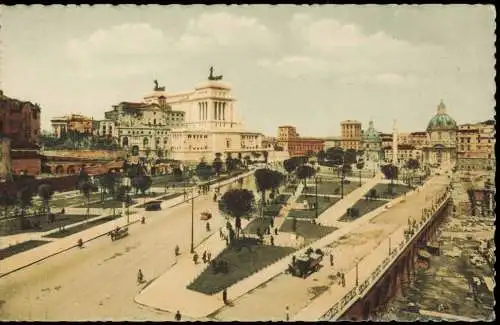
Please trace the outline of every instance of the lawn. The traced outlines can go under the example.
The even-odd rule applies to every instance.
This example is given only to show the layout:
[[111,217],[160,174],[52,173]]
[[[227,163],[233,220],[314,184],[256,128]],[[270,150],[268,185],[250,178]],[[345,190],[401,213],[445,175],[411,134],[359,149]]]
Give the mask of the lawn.
[[254,218],[244,229],[245,234],[257,234],[257,229],[260,228],[261,233],[264,234],[264,230],[269,226],[271,225],[271,222],[272,218],[268,217],[262,217],[264,218],[256,217],[258,218]]
[[[303,237],[307,240],[313,241],[323,237],[338,229],[335,227],[331,227],[319,225],[306,220],[297,220],[296,227],[296,232],[299,236]],[[280,229],[281,232],[293,233],[292,228],[293,220],[288,218],[287,218],[282,225]]]
[[[34,229],[36,228],[24,229],[17,228],[15,229],[9,229],[1,232],[2,235],[12,235],[21,233],[38,232],[44,232],[59,228],[59,227],[64,226],[70,225],[91,218],[98,216],[96,215],[88,215],[90,216],[83,215],[79,215],[63,214],[65,215],[55,214],[56,220],[52,223],[47,223],[45,215],[40,218],[40,228]],[[28,218],[33,222],[38,222],[37,218]]]
[[77,226],[66,229],[44,236],[42,237],[53,238],[63,238],[74,234],[85,230],[98,225],[108,222],[120,217],[119,215],[118,215],[114,217],[112,215],[110,216],[104,217],[97,220],[94,220],[87,223],[81,224]]
[[[318,216],[319,216],[330,207],[339,201],[340,201],[340,198],[328,197],[322,197],[318,196]],[[292,209],[288,214],[287,218],[316,218],[316,213],[315,209],[306,210],[300,209]],[[309,196],[301,195],[297,200],[298,203],[302,203],[305,199],[306,200],[311,203],[316,203],[316,196]]]
[[388,184],[383,183],[379,183],[373,187],[377,192],[377,194],[379,198],[383,198],[392,199],[398,197],[411,190],[407,185],[398,184],[394,184],[393,187],[393,194],[391,195],[388,191]]
[[263,211],[264,216],[274,217],[278,215],[280,210],[281,210],[281,204],[266,204],[268,205],[264,206],[264,213]]
[[[158,200],[163,201],[167,201],[169,200],[183,195],[183,193],[173,193],[165,196],[159,197]],[[147,204],[148,203],[146,203],[138,206],[135,207],[137,208],[145,208]]]
[[[71,198],[61,199],[51,200],[50,203],[50,207],[59,208],[65,208],[70,206],[83,204],[87,201],[86,200],[83,195],[79,195]],[[90,201],[93,201],[98,200],[102,197],[100,193],[92,193],[90,197]]]
[[49,243],[50,241],[33,240],[29,240],[15,245],[10,246],[6,248],[0,250],[0,260],[26,251],[40,246]]
[[[90,208],[103,208],[101,209],[110,208],[108,209],[117,208],[122,208],[123,204],[121,201],[113,200],[115,199],[109,199],[111,200],[107,200],[100,202],[101,201],[98,202],[90,203],[88,207]],[[87,208],[87,206],[84,204],[77,207],[78,208]],[[129,205],[133,205],[137,203],[136,201],[132,200],[132,203]]]
[[384,200],[372,200],[360,199],[354,204],[353,208],[357,208],[359,211],[359,217],[355,218],[353,218],[349,216],[347,216],[347,211],[339,220],[339,221],[348,222],[355,220],[360,217],[374,210],[379,207],[384,205],[388,203],[388,201]]
[[227,274],[219,273],[215,274],[211,266],[209,267],[187,287],[188,289],[207,294],[215,294],[232,285],[257,272],[281,258],[296,250],[289,247],[283,247],[260,245],[254,240],[246,239],[249,244],[248,248],[239,249],[236,247],[227,248],[215,258],[216,262],[221,260],[226,261],[229,267]]
[[[330,194],[341,195],[341,186],[340,182],[336,181],[323,181],[320,183],[318,183],[318,194]],[[344,196],[350,193],[355,189],[359,188],[359,182],[351,180],[349,184],[344,184]],[[304,189],[303,193],[315,194],[316,191],[314,182],[308,182],[308,186]]]

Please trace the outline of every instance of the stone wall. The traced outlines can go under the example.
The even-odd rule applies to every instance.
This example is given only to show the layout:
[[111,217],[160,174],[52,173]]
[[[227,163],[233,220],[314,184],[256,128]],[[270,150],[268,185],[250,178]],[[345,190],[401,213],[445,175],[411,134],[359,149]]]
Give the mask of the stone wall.
[[21,157],[19,158],[13,158],[11,161],[11,169],[13,174],[20,174],[22,171],[26,170],[28,175],[39,175],[41,170],[41,161],[39,157]]
[[122,158],[126,156],[126,151],[119,151],[97,150],[45,150],[40,154],[49,157],[55,156],[60,157],[93,159],[114,160],[118,158]]

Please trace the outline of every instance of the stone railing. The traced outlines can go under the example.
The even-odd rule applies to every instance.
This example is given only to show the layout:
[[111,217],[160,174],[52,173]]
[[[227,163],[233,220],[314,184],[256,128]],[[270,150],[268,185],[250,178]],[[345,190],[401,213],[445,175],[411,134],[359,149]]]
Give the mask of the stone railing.
[[[358,286],[356,286],[350,291],[337,303],[319,318],[323,321],[336,320],[357,300],[353,298],[360,298],[369,291],[369,289],[379,281],[381,277],[395,261],[399,255],[398,253],[404,250],[420,233],[431,218],[437,212],[444,207],[444,205],[450,197],[450,191],[447,190],[434,202],[430,210],[422,216],[424,221],[416,225],[415,227],[409,225],[409,229],[413,230],[413,234],[410,236],[404,239],[392,249],[390,255],[385,258],[362,284]],[[353,294],[354,291],[357,294]]]

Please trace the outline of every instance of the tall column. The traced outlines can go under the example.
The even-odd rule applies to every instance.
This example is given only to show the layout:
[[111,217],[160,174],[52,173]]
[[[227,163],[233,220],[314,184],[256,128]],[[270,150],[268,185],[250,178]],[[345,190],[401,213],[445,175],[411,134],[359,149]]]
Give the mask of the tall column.
[[222,108],[223,106],[223,118],[222,118],[225,122],[225,114],[226,108],[226,104],[224,101]]

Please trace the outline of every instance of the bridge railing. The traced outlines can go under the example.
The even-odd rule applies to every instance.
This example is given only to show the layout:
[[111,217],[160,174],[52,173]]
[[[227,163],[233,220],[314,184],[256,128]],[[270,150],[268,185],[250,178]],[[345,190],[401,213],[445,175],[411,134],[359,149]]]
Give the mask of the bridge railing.
[[390,255],[385,258],[376,268],[367,279],[358,286],[356,286],[343,296],[341,300],[320,317],[320,320],[336,320],[346,312],[352,305],[356,301],[369,291],[373,285],[377,283],[384,274],[398,257],[400,252],[404,250],[420,233],[432,218],[438,210],[442,208],[450,197],[451,194],[448,188],[432,205],[432,206],[422,217],[423,222],[417,223],[414,228],[411,224],[408,229],[413,231],[411,236],[408,236],[392,249]]

